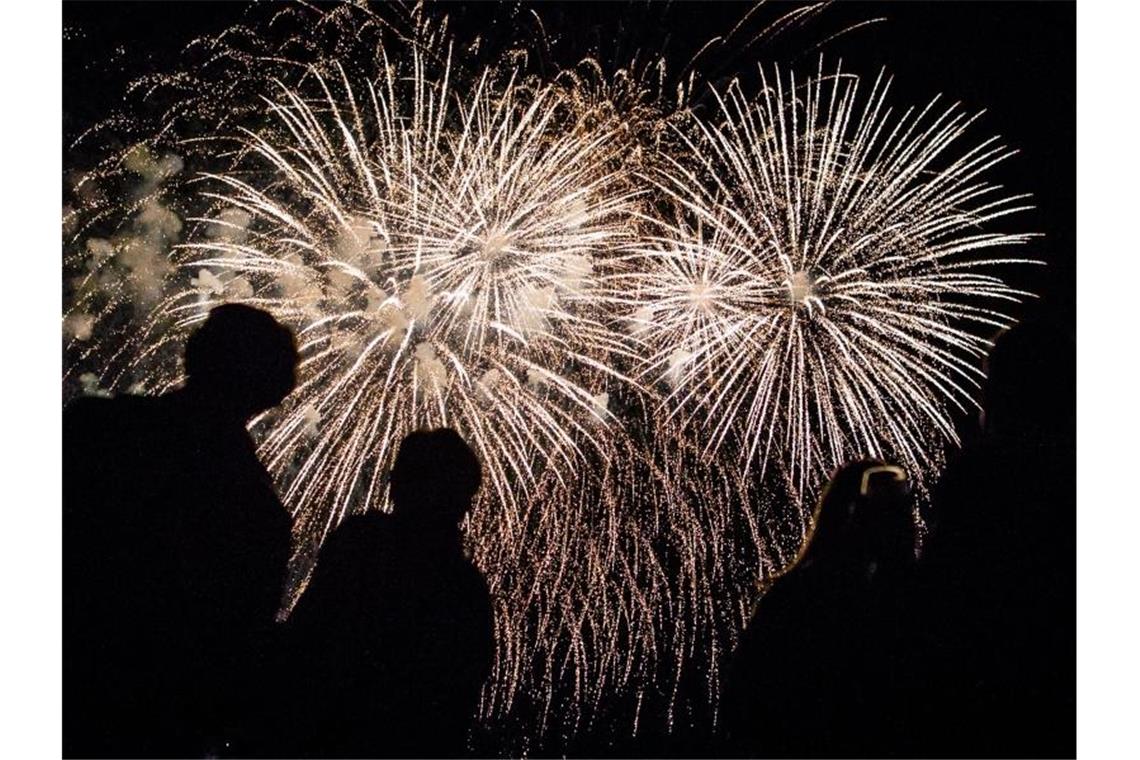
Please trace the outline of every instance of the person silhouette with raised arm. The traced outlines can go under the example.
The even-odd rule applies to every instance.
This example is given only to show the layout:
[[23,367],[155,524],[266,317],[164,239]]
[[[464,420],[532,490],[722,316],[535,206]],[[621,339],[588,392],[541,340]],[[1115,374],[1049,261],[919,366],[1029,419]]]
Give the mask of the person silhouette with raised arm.
[[453,429],[413,432],[401,442],[390,477],[391,515],[373,512],[347,518],[327,540],[308,588],[290,618],[292,660],[300,670],[298,696],[292,726],[299,734],[290,751],[302,756],[381,757],[454,757],[466,754],[468,736],[493,659],[495,631],[487,582],[464,553],[460,526],[481,483],[481,467],[474,453]]
[[725,668],[721,736],[723,755],[757,757],[892,757],[908,720],[906,705],[914,666],[907,647],[911,575],[915,558],[916,528],[908,477],[902,468],[878,461],[857,461],[839,468],[818,500],[808,534],[797,558],[768,585]]
[[290,543],[291,524],[245,426],[252,417],[280,403],[295,388],[298,354],[293,333],[265,312],[240,304],[215,307],[185,345],[185,386],[160,397],[81,398],[65,409],[63,429],[64,591],[64,751],[69,756],[199,756],[252,753],[256,728],[271,719],[259,695],[274,619],[281,597]]

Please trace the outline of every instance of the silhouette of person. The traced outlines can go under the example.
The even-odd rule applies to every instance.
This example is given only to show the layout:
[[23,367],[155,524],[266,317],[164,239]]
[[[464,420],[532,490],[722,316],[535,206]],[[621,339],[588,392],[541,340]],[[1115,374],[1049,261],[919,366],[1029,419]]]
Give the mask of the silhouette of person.
[[474,453],[453,429],[438,429],[410,434],[401,442],[390,477],[392,515],[373,512],[347,518],[326,542],[308,588],[288,621],[300,692],[291,725],[297,733],[291,751],[304,756],[344,756],[451,757],[463,755],[483,684],[491,669],[494,646],[493,616],[487,583],[463,552],[459,524],[470,508],[481,481],[481,467]]
[[1072,757],[1075,753],[1075,399],[1074,342],[1071,335],[1044,322],[1027,322],[1000,336],[988,361],[981,439],[964,449],[943,475],[934,495],[933,524],[924,560],[923,635],[929,694],[921,729],[931,745],[950,756],[997,756]]
[[810,533],[798,557],[784,573],[769,584],[727,665],[722,696],[723,751],[731,755],[778,757],[860,757],[887,755],[901,724],[906,721],[903,686],[910,683],[910,662],[905,656],[907,588],[915,553],[915,524],[906,476],[900,468],[865,460],[846,465],[835,474],[817,504]]
[[160,397],[81,398],[65,409],[63,431],[64,589],[64,746],[66,756],[185,756],[247,752],[256,726],[263,721],[257,691],[274,616],[280,601],[290,541],[291,520],[278,499],[245,426],[250,417],[276,405],[294,388],[298,354],[292,333],[265,312],[238,304],[215,307],[185,345],[185,386]]

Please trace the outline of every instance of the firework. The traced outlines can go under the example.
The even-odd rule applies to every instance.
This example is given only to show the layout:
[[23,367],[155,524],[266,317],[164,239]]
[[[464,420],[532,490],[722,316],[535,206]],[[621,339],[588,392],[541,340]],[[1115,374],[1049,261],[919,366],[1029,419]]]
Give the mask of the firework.
[[481,717],[499,734],[573,736],[607,719],[620,733],[649,715],[671,718],[683,679],[699,679],[703,703],[715,704],[717,659],[733,645],[761,579],[797,550],[805,517],[780,505],[808,501],[829,468],[857,455],[896,458],[921,477],[954,438],[953,410],[971,403],[989,330],[1009,323],[995,305],[1022,296],[998,279],[996,251],[1029,237],[988,231],[991,222],[1022,207],[979,177],[1008,153],[991,141],[955,154],[971,118],[934,106],[892,117],[882,78],[862,98],[856,77],[818,73],[801,84],[778,73],[751,99],[739,84],[711,93],[712,117],[686,107],[699,80],[669,81],[652,57],[618,70],[591,60],[538,77],[524,46],[496,47],[489,66],[418,5],[383,15],[347,3],[326,9],[274,5],[265,24],[251,22],[190,46],[197,59],[184,73],[143,78],[131,91],[158,110],[151,120],[114,118],[101,127],[133,139],[72,178],[72,206],[65,215],[66,385],[73,393],[164,392],[182,382],[179,354],[186,337],[216,303],[239,302],[267,310],[298,334],[302,357],[298,388],[281,406],[252,421],[251,432],[297,525],[293,595],[300,593],[322,540],[348,512],[388,508],[384,474],[403,435],[422,426],[452,425],[479,451],[487,484],[464,530],[472,555],[489,580],[496,611],[497,656]]
[[628,257],[632,270],[618,280],[612,296],[624,306],[629,334],[647,347],[639,376],[666,389],[661,413],[708,429],[707,450],[726,451],[746,468],[777,468],[795,494],[808,498],[835,467],[860,455],[902,462],[918,478],[933,472],[944,443],[957,441],[952,414],[973,403],[991,336],[1012,322],[999,308],[1027,296],[1000,280],[1000,266],[1024,262],[1005,253],[1033,236],[992,231],[992,222],[1027,208],[1024,196],[1010,196],[984,178],[986,171],[1013,153],[992,139],[961,149],[973,119],[957,107],[939,108],[937,100],[897,116],[886,106],[889,80],[881,75],[867,90],[856,76],[824,74],[821,63],[817,74],[805,80],[761,69],[760,95],[750,99],[738,81],[716,96],[717,114],[708,120],[695,119],[684,140],[690,151],[650,180],[665,198],[653,232],[637,242]]

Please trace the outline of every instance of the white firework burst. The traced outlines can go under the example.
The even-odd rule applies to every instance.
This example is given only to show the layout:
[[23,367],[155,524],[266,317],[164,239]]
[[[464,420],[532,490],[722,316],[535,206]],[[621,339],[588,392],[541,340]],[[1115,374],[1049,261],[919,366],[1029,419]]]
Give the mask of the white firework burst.
[[727,449],[747,468],[776,465],[796,495],[808,497],[833,468],[854,457],[871,456],[901,460],[918,479],[931,472],[946,442],[956,442],[954,411],[973,403],[992,334],[1012,322],[1000,308],[1027,295],[1004,284],[999,267],[1024,261],[1006,253],[1033,236],[993,230],[993,222],[1024,209],[1026,196],[1007,194],[986,179],[986,171],[1013,153],[991,139],[962,147],[974,119],[956,106],[939,109],[938,100],[896,116],[886,104],[889,80],[880,75],[865,94],[860,79],[839,72],[825,76],[821,65],[807,80],[761,69],[762,90],[750,99],[738,81],[716,96],[716,114],[706,120],[695,117],[684,137],[690,155],[669,160],[664,171],[648,177],[664,198],[654,222],[657,229],[633,245],[610,294],[622,305],[630,334],[646,346],[638,377],[666,386],[665,413],[707,427],[709,451]]

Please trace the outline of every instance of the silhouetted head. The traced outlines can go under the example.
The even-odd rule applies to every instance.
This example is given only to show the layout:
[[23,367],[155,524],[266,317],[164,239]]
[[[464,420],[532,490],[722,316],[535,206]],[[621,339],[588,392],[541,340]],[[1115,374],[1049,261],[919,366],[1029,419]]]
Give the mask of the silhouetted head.
[[897,567],[910,565],[915,561],[918,538],[915,504],[908,475],[904,469],[895,465],[878,462],[864,468],[860,480],[855,520],[856,531],[862,541],[866,558],[881,567]]
[[402,441],[391,474],[390,487],[396,515],[453,525],[458,524],[469,510],[473,499],[481,483],[481,466],[476,455],[455,430],[448,428],[439,428],[434,430],[412,432]]
[[875,460],[861,460],[844,465],[835,472],[819,499],[813,520],[814,527],[801,560],[805,565],[818,563],[839,566],[873,562],[879,565],[909,563],[914,557],[916,533],[909,483],[906,473],[899,467]]
[[1000,336],[986,363],[987,377],[985,396],[984,428],[987,433],[1038,440],[1050,439],[1061,433],[1071,433],[1075,428],[1074,407],[1075,391],[1075,343],[1070,335],[1043,322],[1037,321],[1019,324]]
[[279,404],[295,387],[299,357],[293,333],[265,311],[238,304],[226,304],[212,309],[203,325],[189,337],[185,350],[185,369],[189,388],[216,408],[243,420]]

